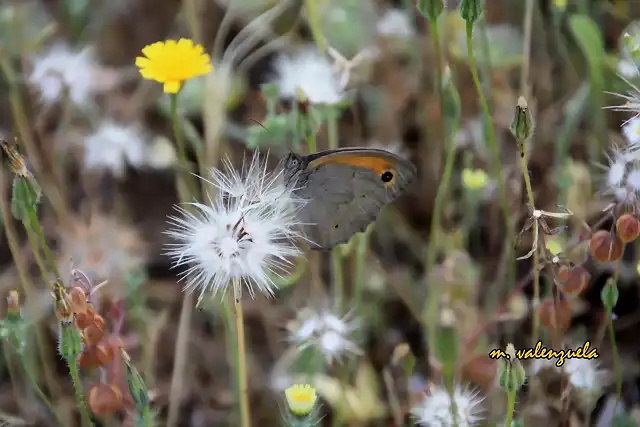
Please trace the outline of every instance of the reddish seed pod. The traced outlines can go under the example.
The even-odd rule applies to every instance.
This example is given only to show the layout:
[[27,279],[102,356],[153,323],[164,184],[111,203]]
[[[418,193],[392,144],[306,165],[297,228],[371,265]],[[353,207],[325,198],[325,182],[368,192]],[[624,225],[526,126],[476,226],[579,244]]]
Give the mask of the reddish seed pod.
[[604,230],[600,230],[595,233],[592,236],[589,243],[589,248],[591,256],[599,263],[607,263],[615,261],[621,258],[624,247],[624,242],[614,235]]
[[563,298],[555,298],[547,297],[542,300],[538,310],[541,323],[546,329],[561,332],[561,333],[567,331],[571,325],[572,318],[573,316],[571,307],[568,301]]
[[557,277],[561,289],[563,293],[569,296],[577,296],[583,293],[587,289],[591,279],[590,273],[581,265],[577,265],[572,267],[566,266],[561,266],[558,270]]
[[100,323],[94,322],[84,329],[82,334],[85,344],[89,346],[95,345],[101,341],[104,336],[104,325],[100,326]]
[[96,368],[102,366],[97,354],[95,347],[86,347],[78,357],[78,363],[81,369],[87,369],[87,370]]
[[69,292],[69,296],[70,306],[73,313],[77,314],[86,312],[88,307],[87,302],[87,298],[86,294],[82,288],[78,287],[73,287]]
[[120,390],[116,385],[110,384],[98,384],[100,385],[93,386],[89,392],[88,401],[88,406],[92,413],[98,416],[103,416],[113,414],[119,411],[122,407],[122,394]]
[[636,240],[640,234],[640,223],[637,218],[633,215],[627,213],[622,215],[617,219],[616,224],[616,234],[619,239],[624,243],[628,243],[632,242]]

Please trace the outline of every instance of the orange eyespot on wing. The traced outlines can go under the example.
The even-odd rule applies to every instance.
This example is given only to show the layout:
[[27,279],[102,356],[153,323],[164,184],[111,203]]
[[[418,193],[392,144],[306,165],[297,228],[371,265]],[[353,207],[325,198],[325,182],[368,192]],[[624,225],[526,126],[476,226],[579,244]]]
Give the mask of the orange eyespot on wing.
[[329,155],[323,156],[312,161],[309,165],[312,168],[316,168],[326,164],[341,164],[365,168],[370,170],[376,174],[385,186],[390,186],[395,183],[396,173],[396,169],[388,160],[380,156],[360,155],[335,153]]

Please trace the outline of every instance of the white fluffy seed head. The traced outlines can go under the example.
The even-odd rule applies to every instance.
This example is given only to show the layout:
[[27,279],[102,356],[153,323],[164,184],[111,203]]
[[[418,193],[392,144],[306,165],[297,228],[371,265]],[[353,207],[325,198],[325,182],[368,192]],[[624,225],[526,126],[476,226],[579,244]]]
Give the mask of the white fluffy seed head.
[[[410,410],[417,423],[425,427],[453,427],[455,425],[451,412],[451,395],[445,388],[431,384],[421,400]],[[485,410],[482,406],[483,398],[479,396],[477,392],[469,389],[464,388],[457,383],[454,388],[453,399],[456,405],[457,413],[457,425],[460,427],[468,427],[473,426],[480,422],[483,418],[482,414]]]
[[329,59],[319,52],[315,46],[311,45],[302,48],[294,54],[290,55],[283,54],[277,57],[275,64],[277,76],[275,80],[280,92],[281,97],[292,99],[296,98],[298,90],[301,90],[312,104],[336,104],[343,100],[344,96],[339,77],[335,72],[332,64]]
[[90,104],[92,95],[96,85],[94,79],[96,71],[96,65],[93,50],[89,48],[79,51],[75,51],[65,44],[56,44],[46,52],[34,58],[32,70],[28,78],[29,83],[39,92],[42,102],[46,104],[53,104],[62,98],[64,91],[68,90],[68,95],[71,102],[78,106],[86,106]]
[[296,198],[280,180],[278,174],[269,173],[264,162],[255,154],[249,167],[237,172],[227,160],[224,171],[214,170],[206,182],[216,188],[216,197],[207,205],[199,203],[189,203],[191,211],[184,207],[177,207],[178,215],[171,216],[169,221],[171,228],[165,233],[176,242],[168,245],[167,255],[173,259],[174,267],[189,266],[181,275],[186,282],[185,291],[199,291],[199,302],[207,292],[211,294],[223,293],[232,285],[235,298],[240,298],[244,287],[253,298],[256,289],[267,296],[273,296],[276,285],[273,278],[292,265],[291,259],[301,254],[294,241],[300,236],[296,230],[299,224],[295,218],[304,201]]
[[146,136],[139,124],[121,124],[111,120],[105,120],[98,127],[94,133],[85,138],[84,145],[84,168],[91,170],[106,170],[119,177],[124,175],[127,165],[134,167],[140,167],[145,163],[148,149]]
[[352,335],[359,323],[348,314],[341,317],[327,310],[318,313],[308,308],[301,311],[291,327],[289,339],[291,343],[300,349],[313,348],[323,355],[329,365],[334,361],[340,360],[347,355],[360,355],[363,351],[354,343]]

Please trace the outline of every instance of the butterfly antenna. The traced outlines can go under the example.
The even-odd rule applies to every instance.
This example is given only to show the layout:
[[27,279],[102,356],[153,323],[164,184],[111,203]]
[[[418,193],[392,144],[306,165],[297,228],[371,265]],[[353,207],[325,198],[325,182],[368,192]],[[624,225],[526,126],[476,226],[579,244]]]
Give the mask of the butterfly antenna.
[[266,130],[268,130],[264,125],[257,120],[253,118],[250,118],[248,119],[255,123],[259,125]]

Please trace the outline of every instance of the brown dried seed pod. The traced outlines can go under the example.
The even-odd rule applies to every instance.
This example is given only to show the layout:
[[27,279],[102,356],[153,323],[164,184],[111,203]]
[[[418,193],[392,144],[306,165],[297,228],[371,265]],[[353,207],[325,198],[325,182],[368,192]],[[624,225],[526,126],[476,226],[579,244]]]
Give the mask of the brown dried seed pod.
[[100,384],[92,387],[89,392],[88,401],[88,406],[92,413],[98,416],[103,416],[113,414],[119,411],[122,407],[122,394],[120,390],[116,385],[110,384]]
[[84,313],[79,313],[75,314],[75,325],[80,329],[84,329],[86,328],[94,322],[94,316],[90,314],[89,315],[89,311]]
[[542,300],[538,309],[541,323],[546,329],[561,332],[561,333],[567,331],[571,325],[573,315],[571,307],[568,301],[563,298],[557,298],[547,297]]
[[75,314],[84,313],[87,311],[87,297],[85,292],[82,288],[78,287],[73,287],[69,292],[69,300],[71,309]]
[[100,327],[100,325],[94,322],[83,330],[82,336],[85,344],[90,346],[95,345],[101,341],[104,336],[104,327]]
[[616,224],[616,233],[617,237],[625,243],[632,242],[636,240],[640,234],[640,223],[637,218],[633,215],[628,213],[622,215],[617,219]]
[[96,345],[96,356],[102,366],[108,365],[112,362],[115,357],[115,353],[113,347],[107,343],[101,342]]
[[577,265],[572,267],[568,267],[566,274],[567,278],[561,284],[560,288],[566,295],[573,296],[577,296],[583,293],[588,287],[590,283],[591,277],[590,273],[581,265]]
[[622,255],[624,247],[624,242],[614,235],[604,230],[600,230],[595,233],[592,236],[589,243],[589,248],[591,256],[599,263],[607,263],[617,261]]
[[81,369],[93,369],[102,366],[97,356],[96,348],[93,346],[87,346],[78,357],[78,363]]

